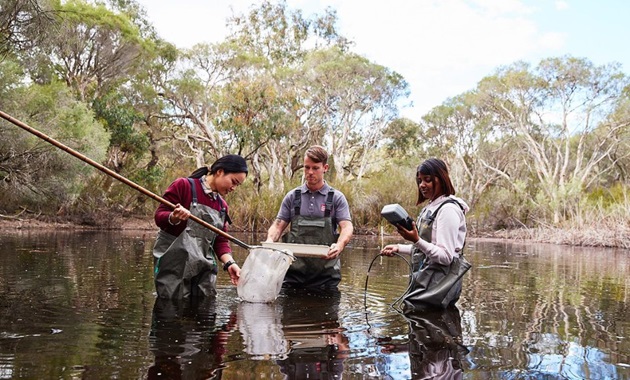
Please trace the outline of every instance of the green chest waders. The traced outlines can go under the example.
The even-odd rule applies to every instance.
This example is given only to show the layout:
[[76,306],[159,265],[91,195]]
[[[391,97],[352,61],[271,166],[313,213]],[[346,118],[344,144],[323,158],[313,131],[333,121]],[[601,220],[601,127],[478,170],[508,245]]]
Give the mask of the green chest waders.
[[[160,230],[153,249],[155,268],[155,284],[158,297],[174,299],[201,296],[212,296],[216,294],[216,284],[217,266],[213,248],[216,233],[188,219],[186,229],[177,237]],[[225,208],[219,211],[198,203],[195,183],[193,179],[188,178],[191,185],[193,199],[189,208],[191,213],[220,229],[224,227],[226,212]]]
[[[301,199],[301,191],[296,189],[293,204],[295,215],[292,220],[290,231],[283,238],[283,242],[290,243],[325,245],[329,246],[337,241],[338,237],[335,233],[335,224],[331,214],[334,193],[334,189],[331,188],[327,196],[324,217],[310,217],[300,215]],[[283,284],[284,288],[316,288],[325,289],[336,288],[341,279],[341,266],[339,257],[332,260],[317,258],[296,257],[285,276]]]
[[[405,311],[432,307],[445,308],[456,303],[460,296],[462,287],[462,276],[470,269],[471,264],[465,260],[462,251],[459,257],[454,257],[450,265],[446,266],[428,261],[424,253],[414,247],[412,254],[412,263],[413,273],[410,280],[411,284],[409,293],[403,298]],[[419,235],[421,239],[431,243],[432,225],[441,207],[448,203],[454,203],[460,206],[455,200],[447,200],[438,207],[432,215],[428,213],[420,219]]]

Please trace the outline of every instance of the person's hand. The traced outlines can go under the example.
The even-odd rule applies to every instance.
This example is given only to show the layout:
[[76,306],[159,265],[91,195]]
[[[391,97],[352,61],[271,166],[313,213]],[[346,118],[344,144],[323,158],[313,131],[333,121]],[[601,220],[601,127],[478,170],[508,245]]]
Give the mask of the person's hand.
[[230,277],[231,283],[236,286],[238,285],[238,282],[240,278],[240,274],[241,270],[237,263],[230,265],[228,268],[228,273]]
[[416,226],[415,222],[413,222],[412,225],[412,229],[410,230],[405,229],[402,225],[398,224],[396,225],[398,233],[406,240],[410,241],[413,243],[417,242],[419,239],[419,235]]
[[176,225],[183,221],[186,221],[191,216],[191,212],[179,204],[177,204],[174,210],[169,215],[169,221],[172,225]]
[[341,252],[342,252],[344,247],[340,244],[336,243],[334,243],[329,247],[328,254],[324,258],[329,260],[338,257]]
[[391,244],[393,245],[388,245],[382,248],[382,249],[380,254],[386,256],[392,256],[399,251],[398,246],[397,244]]

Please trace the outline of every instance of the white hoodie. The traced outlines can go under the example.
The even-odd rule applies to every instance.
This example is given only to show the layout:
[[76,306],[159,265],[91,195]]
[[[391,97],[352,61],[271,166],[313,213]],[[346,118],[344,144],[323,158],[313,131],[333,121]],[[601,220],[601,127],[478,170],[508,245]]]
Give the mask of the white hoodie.
[[418,217],[415,225],[419,226],[421,217],[428,212],[434,213],[437,208],[448,199],[453,199],[460,203],[464,210],[454,203],[448,203],[441,208],[432,226],[431,243],[427,242],[422,239],[413,244],[398,244],[399,253],[411,253],[412,249],[414,245],[424,253],[430,261],[444,265],[449,265],[452,261],[453,257],[459,257],[460,253],[463,248],[466,236],[466,222],[465,215],[469,210],[469,206],[460,198],[450,195],[449,197],[441,196],[432,201],[427,204]]

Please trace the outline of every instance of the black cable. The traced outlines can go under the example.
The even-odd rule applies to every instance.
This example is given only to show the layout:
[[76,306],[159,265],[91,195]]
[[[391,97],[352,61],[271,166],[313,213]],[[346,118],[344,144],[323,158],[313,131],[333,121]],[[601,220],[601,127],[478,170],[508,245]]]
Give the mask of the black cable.
[[[401,296],[394,301],[390,306],[396,312],[404,317],[403,311],[399,309],[397,305],[403,298],[403,297],[407,295],[411,288],[412,282],[412,266],[406,258],[401,255],[397,253],[392,254],[401,258],[406,262],[409,267],[409,283],[406,289]],[[365,315],[367,327],[366,333],[371,336],[371,326],[369,322],[369,314],[367,308],[367,296],[368,282],[369,276],[372,266],[376,260],[381,255],[380,253],[373,258],[369,266],[367,271],[364,291],[364,301]]]
[[[411,288],[412,282],[411,283],[412,277],[412,266],[410,262],[403,256],[397,253],[393,253],[393,255],[397,256],[403,259],[407,264],[409,268],[409,283],[406,289],[401,296],[394,301],[390,306],[393,309],[400,314],[403,314],[402,310],[400,310],[398,304],[403,298],[403,297],[407,295]],[[382,256],[380,253],[374,257],[369,266],[367,271],[365,284],[364,291],[364,307],[366,311],[366,318],[367,316],[367,293],[369,276],[372,266],[378,257]]]

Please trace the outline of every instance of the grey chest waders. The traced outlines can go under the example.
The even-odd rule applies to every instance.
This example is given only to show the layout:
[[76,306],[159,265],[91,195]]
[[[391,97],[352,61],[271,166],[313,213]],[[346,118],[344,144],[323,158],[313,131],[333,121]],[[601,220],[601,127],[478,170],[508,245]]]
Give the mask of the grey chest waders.
[[[414,247],[412,254],[412,262],[413,274],[410,280],[411,284],[410,290],[403,299],[406,311],[430,307],[445,308],[456,303],[461,293],[463,275],[470,269],[471,265],[464,257],[462,250],[459,257],[454,257],[450,265],[446,266],[428,261],[424,253]],[[455,203],[461,208],[460,204],[454,200],[446,200],[431,215],[430,211],[420,219],[419,235],[421,239],[431,243],[432,225],[441,207],[448,203]]]
[[[183,298],[201,296],[212,296],[216,294],[216,283],[217,267],[216,258],[212,247],[217,233],[193,221],[187,221],[186,229],[177,237],[160,230],[153,251],[155,259],[155,284],[158,297],[165,298]],[[189,208],[192,214],[220,229],[224,227],[226,213],[225,209],[218,211],[210,207],[198,203],[196,188],[194,179],[188,178],[191,186],[193,199]],[[222,204],[220,197],[218,202]]]

